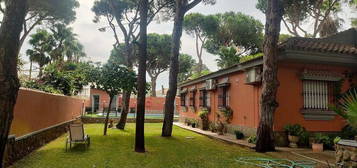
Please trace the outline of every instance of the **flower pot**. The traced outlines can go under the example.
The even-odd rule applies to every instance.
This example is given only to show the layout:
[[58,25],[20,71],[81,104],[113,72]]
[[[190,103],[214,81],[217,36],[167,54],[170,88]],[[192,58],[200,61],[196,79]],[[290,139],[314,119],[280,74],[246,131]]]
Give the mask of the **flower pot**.
[[312,143],[312,151],[315,152],[323,152],[323,144],[316,143]]
[[196,128],[196,124],[194,123],[190,126],[192,126],[192,128]]
[[297,142],[299,141],[299,137],[297,136],[288,135],[288,139],[290,143],[289,142],[289,147],[293,148],[297,148],[298,147]]

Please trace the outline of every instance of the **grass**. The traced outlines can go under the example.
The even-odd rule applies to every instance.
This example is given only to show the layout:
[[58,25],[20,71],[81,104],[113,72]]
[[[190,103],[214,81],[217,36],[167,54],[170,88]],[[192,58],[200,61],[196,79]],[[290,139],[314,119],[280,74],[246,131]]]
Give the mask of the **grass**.
[[91,147],[86,151],[83,146],[79,145],[75,146],[71,151],[66,152],[64,148],[66,135],[64,135],[36,151],[13,165],[12,168],[114,168],[118,167],[123,168],[209,168],[223,167],[226,168],[249,167],[238,163],[234,160],[240,156],[248,157],[252,156],[263,157],[270,157],[263,154],[256,153],[251,150],[228,144],[185,130],[175,126],[173,132],[173,137],[169,138],[160,137],[161,129],[162,124],[145,124],[145,140],[147,153],[143,154],[133,152],[135,131],[135,124],[128,124],[125,131],[110,128],[107,136],[103,136],[103,125],[99,124],[89,124],[85,126],[85,130],[91,137]]

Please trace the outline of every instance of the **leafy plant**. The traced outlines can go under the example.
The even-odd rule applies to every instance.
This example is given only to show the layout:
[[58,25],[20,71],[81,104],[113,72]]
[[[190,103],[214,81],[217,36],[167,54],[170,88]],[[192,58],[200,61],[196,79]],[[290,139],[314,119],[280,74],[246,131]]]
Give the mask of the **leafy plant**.
[[356,129],[357,129],[357,89],[353,89],[346,93],[345,93],[339,101],[337,106],[333,106],[332,108],[335,112],[348,121],[349,125]]
[[333,143],[336,144],[341,140],[341,137],[338,136],[334,138]]
[[225,107],[227,108],[222,108],[220,111],[225,118],[228,123],[230,122],[233,116],[233,110],[229,107]]
[[236,139],[243,139],[244,138],[244,134],[240,131],[239,130],[235,130],[234,132],[236,136]]
[[298,136],[303,135],[301,134],[305,131],[304,127],[300,126],[302,125],[296,124],[289,124],[285,126],[284,125],[284,130],[291,136]]
[[327,136],[320,133],[319,133],[315,135],[313,139],[314,144],[315,143],[322,144],[329,144],[330,138]]
[[255,135],[253,136],[248,137],[247,142],[248,140],[248,143],[256,144],[257,140],[257,137]]
[[207,109],[201,109],[201,111],[199,113],[199,117],[201,118],[202,122],[202,129],[205,130],[209,129],[209,124],[208,115],[209,113]]

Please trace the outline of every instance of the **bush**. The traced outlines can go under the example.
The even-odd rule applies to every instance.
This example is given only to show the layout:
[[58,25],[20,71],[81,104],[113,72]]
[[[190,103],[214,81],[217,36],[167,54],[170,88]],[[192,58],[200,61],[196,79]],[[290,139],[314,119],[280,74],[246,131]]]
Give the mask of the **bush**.
[[352,139],[350,140],[354,139],[354,136],[357,135],[357,129],[352,127],[348,125],[346,126],[341,130],[341,134],[340,135],[342,139]]
[[208,115],[209,113],[207,109],[202,109],[199,114],[200,119],[201,117],[202,123],[202,129],[205,130],[209,129],[209,124]]
[[211,123],[213,122],[209,123],[209,130],[211,130],[213,132],[217,132],[217,128],[215,124],[216,123]]
[[239,130],[235,130],[234,132],[236,136],[236,139],[243,139],[244,138],[244,134],[240,131]]
[[220,110],[220,111],[223,115],[228,123],[229,123],[233,116],[233,111],[230,107],[226,107]]
[[247,139],[248,143],[256,144],[257,140],[257,137],[255,136],[251,136]]
[[327,136],[320,133],[319,133],[315,135],[313,139],[314,144],[315,143],[322,144],[329,144],[330,142],[330,138]]
[[304,127],[300,126],[302,125],[296,124],[289,124],[284,126],[284,130],[289,134],[287,135],[294,136],[301,136],[305,131]]

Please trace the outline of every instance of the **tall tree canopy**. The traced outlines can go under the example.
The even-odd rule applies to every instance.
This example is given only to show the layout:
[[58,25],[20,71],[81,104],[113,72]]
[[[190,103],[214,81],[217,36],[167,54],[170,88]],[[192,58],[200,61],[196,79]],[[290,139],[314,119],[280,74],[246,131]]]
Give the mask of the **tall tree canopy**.
[[206,16],[202,14],[198,13],[193,13],[186,15],[184,19],[184,30],[190,35],[194,37],[195,37],[196,44],[195,49],[196,47],[196,52],[198,59],[198,73],[200,74],[203,69],[203,61],[202,59],[203,47],[207,39],[210,35],[212,35],[218,31],[219,24],[218,19],[219,18],[214,15],[210,15]]
[[[58,23],[68,24],[72,22],[76,19],[76,10],[79,6],[79,2],[76,0],[29,0],[29,7],[26,14],[26,17],[23,23],[23,29],[22,34],[20,38],[20,48],[28,36],[34,28],[38,26],[43,24],[50,25]],[[0,13],[4,13],[6,9],[2,7],[2,4],[0,0]]]
[[42,75],[43,67],[51,61],[50,54],[53,48],[53,42],[54,42],[51,35],[48,31],[39,29],[36,33],[31,35],[30,38],[29,43],[32,47],[32,49],[27,49],[26,53],[29,57],[31,64],[30,71],[32,71],[32,62],[36,62],[39,66],[39,75],[37,76],[41,77]]
[[189,79],[189,77],[191,77],[193,73],[192,71],[192,67],[197,64],[195,60],[193,59],[191,55],[187,54],[180,54],[179,59],[179,65],[178,82],[180,83],[185,81]]
[[211,53],[219,56],[218,60],[218,65],[223,68],[239,63],[239,57],[246,55],[256,54],[261,51],[262,47],[263,35],[263,26],[261,22],[257,20],[252,17],[239,12],[238,13],[230,12],[226,12],[228,13],[214,15],[218,18],[219,25],[218,30],[211,36],[209,38],[205,44],[207,51]]
[[[287,29],[292,35],[300,37],[310,37],[327,36],[336,33],[341,26],[342,19],[338,17],[338,13],[341,12],[341,6],[349,2],[352,6],[355,4],[355,0],[286,0],[282,1],[282,5],[285,11],[282,21]],[[258,9],[265,13],[267,6],[267,0],[258,0],[258,4],[256,6]],[[310,22],[311,24],[306,24]],[[304,25],[309,25],[305,27]]]
[[156,97],[156,81],[158,77],[161,73],[165,71],[169,68],[170,50],[172,39],[170,35],[163,34],[163,35],[152,33],[153,34],[148,34],[148,38],[147,57],[146,66],[147,64],[147,70],[146,70],[151,79],[151,96]]
[[[135,46],[139,38],[139,25],[140,17],[139,12],[140,0],[134,0],[130,1],[126,0],[96,0],[92,9],[95,14],[94,22],[97,23],[102,18],[106,19],[108,25],[99,29],[101,31],[106,31],[107,28],[110,28],[113,33],[115,41],[114,48],[119,48],[121,43],[123,44],[123,61],[125,65],[129,68],[133,68],[134,62],[137,56]],[[172,6],[172,0],[152,0],[148,5],[148,15],[147,24],[149,24],[153,21],[155,17],[161,10],[168,9]],[[125,127],[128,112],[129,108],[130,93],[125,92],[123,95],[123,102],[121,115],[120,120],[116,127],[120,129],[124,129]],[[120,34],[123,38],[121,40],[119,37]]]

